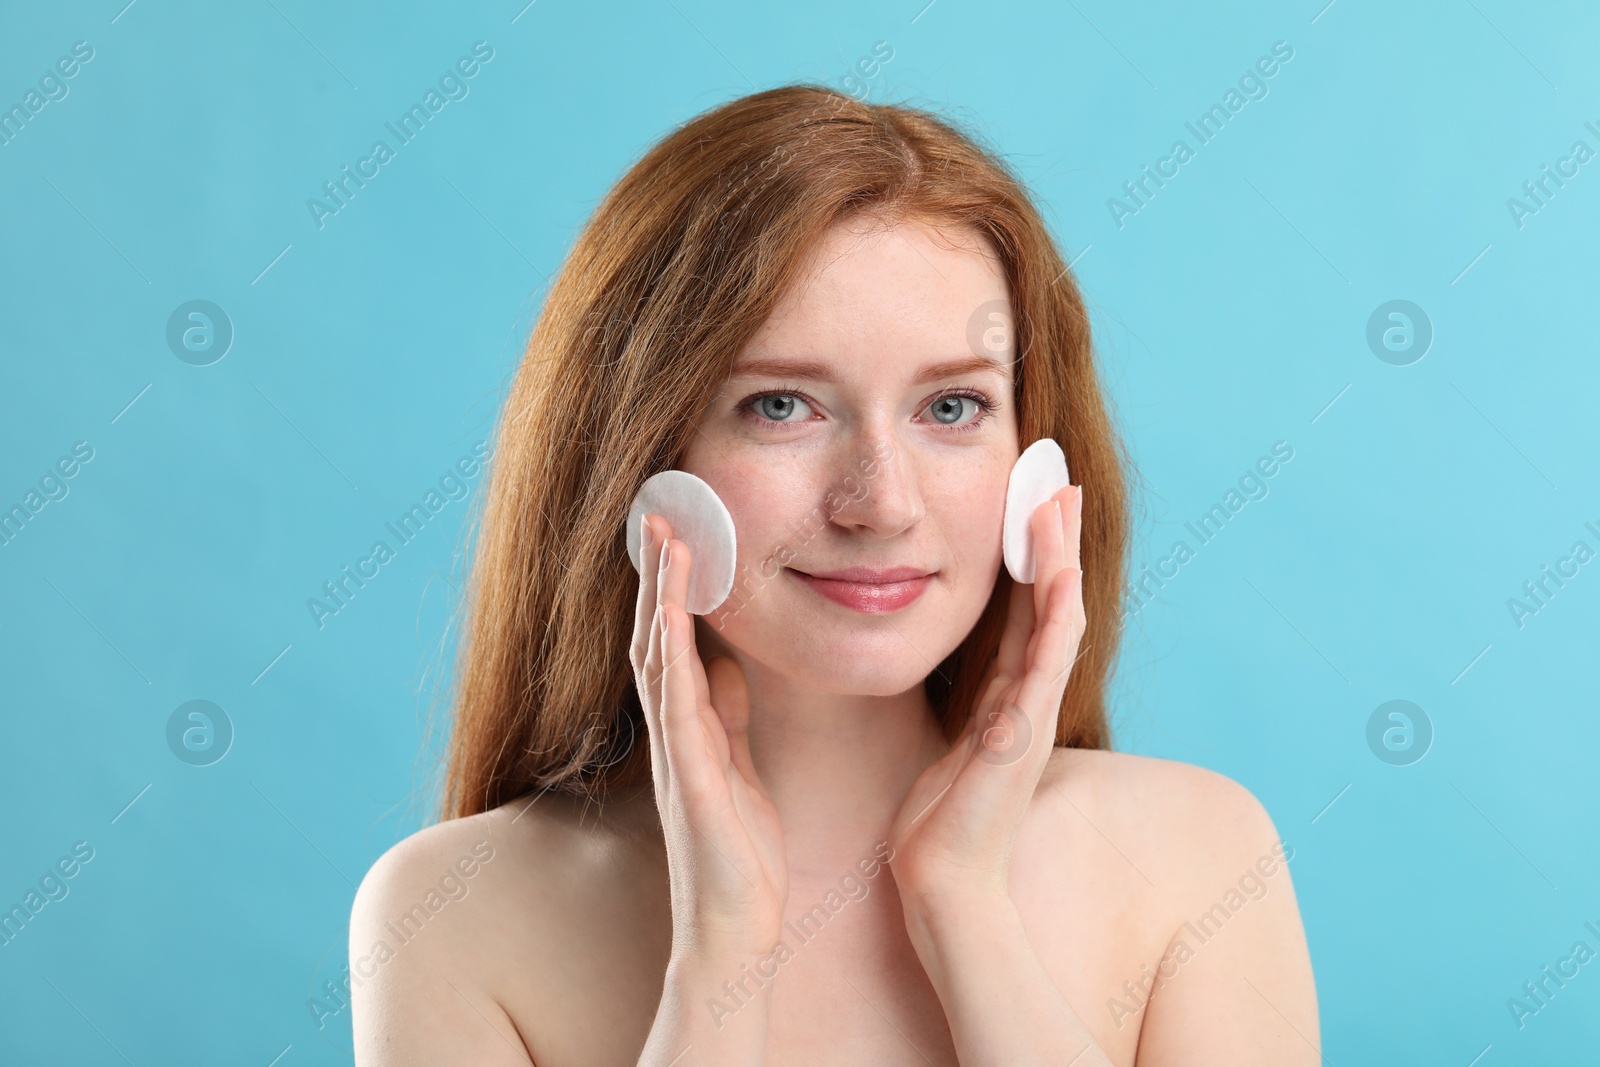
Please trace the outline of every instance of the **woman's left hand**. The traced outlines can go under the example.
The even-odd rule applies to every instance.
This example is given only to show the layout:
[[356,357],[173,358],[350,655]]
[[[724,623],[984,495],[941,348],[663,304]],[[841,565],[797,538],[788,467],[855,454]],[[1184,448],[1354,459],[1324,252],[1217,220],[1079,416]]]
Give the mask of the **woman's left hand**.
[[1082,487],[1068,485],[1035,510],[1030,522],[1036,565],[1034,584],[1013,583],[1008,621],[995,659],[986,673],[964,731],[947,754],[924,771],[914,783],[891,828],[892,870],[908,914],[947,901],[957,908],[987,897],[1006,896],[1013,843],[1053,748],[1063,694],[1085,627],[1080,559]]

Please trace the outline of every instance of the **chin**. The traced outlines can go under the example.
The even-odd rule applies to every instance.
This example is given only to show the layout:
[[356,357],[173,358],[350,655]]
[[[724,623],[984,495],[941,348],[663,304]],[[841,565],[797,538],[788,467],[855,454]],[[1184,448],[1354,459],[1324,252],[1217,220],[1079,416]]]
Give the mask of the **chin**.
[[789,649],[778,662],[767,661],[775,672],[826,693],[851,696],[894,697],[922,684],[933,669],[908,650],[894,662],[873,661],[860,651],[854,653],[854,660],[829,654],[807,655],[805,649]]
[[882,697],[896,696],[920,684],[960,642],[971,627],[953,630],[948,615],[934,622],[937,611],[918,619],[915,614],[917,605],[909,611],[886,615],[859,615],[859,623],[815,611],[765,612],[748,609],[726,620],[719,637],[746,656],[793,683],[830,693]]

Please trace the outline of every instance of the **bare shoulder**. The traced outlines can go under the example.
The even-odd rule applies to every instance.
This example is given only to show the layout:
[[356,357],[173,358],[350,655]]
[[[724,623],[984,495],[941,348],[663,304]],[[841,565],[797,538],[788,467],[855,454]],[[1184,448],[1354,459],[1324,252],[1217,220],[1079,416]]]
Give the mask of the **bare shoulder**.
[[1220,773],[1177,761],[1102,751],[1062,749],[1053,752],[1036,794],[1036,805],[1069,812],[1094,830],[1081,832],[1075,844],[1104,840],[1142,877],[1128,880],[1147,902],[1136,925],[1153,936],[1140,980],[1128,982],[1108,1003],[1118,1027],[1137,1019],[1139,1067],[1316,1064],[1320,1040],[1314,976],[1288,865],[1295,855],[1261,802],[1243,785]]
[[1180,761],[1102,750],[1058,748],[1053,751],[1036,792],[1036,803],[1077,809],[1078,814],[1091,820],[1102,832],[1140,852],[1165,873],[1168,885],[1188,886],[1198,879],[1207,881],[1242,864],[1249,864],[1262,854],[1272,855],[1280,842],[1277,828],[1263,804],[1243,785],[1221,773]]
[[635,806],[603,811],[577,797],[552,792],[522,798],[490,811],[425,827],[393,845],[368,869],[354,898],[350,924],[351,1001],[357,1063],[364,1067],[456,1060],[523,1067],[533,1061],[525,1014],[514,1018],[504,1005],[542,1002],[538,991],[527,988],[530,958],[565,958],[572,948],[574,918],[602,902],[611,871],[649,856],[649,836]]
[[489,990],[490,980],[473,966],[485,959],[483,948],[497,923],[494,874],[506,865],[507,820],[500,810],[428,826],[399,841],[382,854],[363,877],[352,906],[349,949],[355,1061],[365,1067],[434,1062],[454,1046],[477,1062],[524,1067],[532,1062],[513,1024]]

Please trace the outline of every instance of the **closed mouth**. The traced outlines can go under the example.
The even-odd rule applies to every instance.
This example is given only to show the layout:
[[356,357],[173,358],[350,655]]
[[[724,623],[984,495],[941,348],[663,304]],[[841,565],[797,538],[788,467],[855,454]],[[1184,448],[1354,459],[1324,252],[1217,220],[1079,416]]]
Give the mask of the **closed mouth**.
[[801,571],[797,568],[789,568],[817,580],[843,582],[861,585],[885,585],[907,582],[930,576],[934,573],[922,568],[906,566],[887,568],[873,568],[856,566],[832,571],[812,572]]

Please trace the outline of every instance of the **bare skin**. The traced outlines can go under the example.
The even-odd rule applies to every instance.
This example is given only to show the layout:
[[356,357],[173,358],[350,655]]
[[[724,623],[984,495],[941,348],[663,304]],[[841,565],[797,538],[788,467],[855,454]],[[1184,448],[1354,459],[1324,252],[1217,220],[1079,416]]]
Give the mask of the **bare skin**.
[[[369,953],[375,940],[398,941],[381,927],[418,904],[456,860],[487,839],[496,855],[468,882],[470,895],[447,906],[356,991],[358,1064],[454,1063],[568,1065],[635,1064],[656,1011],[671,947],[666,860],[650,795],[601,811],[553,793],[425,829],[388,852],[362,889],[366,920],[352,923],[352,960]],[[1278,841],[1266,814],[1245,790],[1220,775],[1182,763],[1108,752],[1056,750],[1019,839],[1011,891],[1050,974],[1118,1065],[1316,1062],[1307,1043],[1318,1036],[1311,973],[1289,873],[1282,864],[1205,945],[1189,936],[1194,957],[1174,970],[1145,1013],[1122,987],[1157,969],[1170,944],[1219,903]],[[771,1007],[768,1064],[904,1064],[955,1063],[948,1029],[910,943],[889,869],[870,882],[868,895],[845,906],[779,970]],[[791,856],[791,921],[815,905],[880,837],[865,832],[831,859]],[[1249,1031],[1259,1035],[1255,1057],[1227,1052]],[[1295,1029],[1250,988],[1247,977]],[[1107,1007],[1113,998],[1137,1014]]]
[[[350,923],[356,1057],[359,1064],[775,1064],[1314,1064],[1320,1057],[1315,987],[1290,877],[1273,823],[1252,795],[1222,775],[1169,760],[1037,746],[1001,768],[954,750],[937,732],[920,683],[976,622],[1000,569],[999,518],[1018,443],[1009,367],[971,369],[922,383],[926,363],[965,355],[968,314],[1007,291],[990,251],[905,226],[831,234],[809,282],[785,299],[702,418],[697,443],[677,465],[708,480],[735,516],[741,567],[756,567],[786,544],[785,566],[732,617],[690,617],[680,608],[692,559],[659,515],[650,520],[673,566],[646,565],[636,643],[647,634],[656,672],[642,674],[656,779],[600,807],[552,792],[422,830],[385,853],[362,882]],[[1016,586],[997,687],[1012,693],[1045,739],[1082,630],[1073,487],[1033,515],[1039,581]],[[912,564],[935,575],[918,601],[887,614],[866,613],[826,600],[788,570]],[[718,797],[738,793],[742,822],[662,803],[683,778],[706,774]],[[862,456],[886,457],[867,485],[800,538],[794,532]],[[823,377],[743,370],[756,358],[808,359],[823,364]],[[784,397],[755,420],[737,402],[761,393]],[[456,900],[427,896],[452,871]],[[951,390],[974,390],[995,402],[953,401]],[[402,941],[395,925],[408,911],[419,918]],[[699,717],[706,751],[686,743]],[[762,960],[780,936],[789,951]]]

